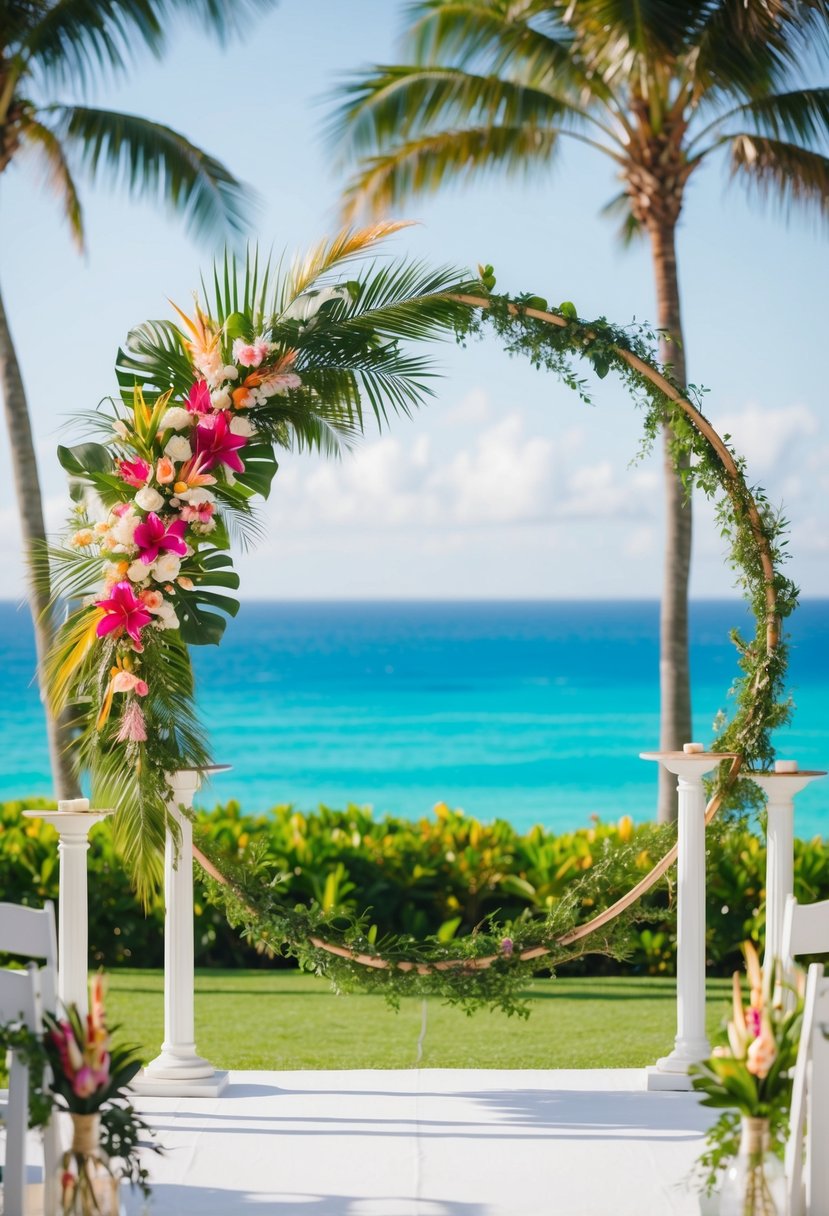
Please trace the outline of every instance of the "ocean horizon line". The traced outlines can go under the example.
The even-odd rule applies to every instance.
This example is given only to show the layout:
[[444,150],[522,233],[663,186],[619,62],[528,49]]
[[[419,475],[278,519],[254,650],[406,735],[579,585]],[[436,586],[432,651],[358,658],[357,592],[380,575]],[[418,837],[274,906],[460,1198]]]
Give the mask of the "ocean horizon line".
[[[241,604],[299,605],[306,604],[400,604],[471,605],[482,604],[527,605],[556,604],[568,605],[587,604],[606,604],[657,605],[661,602],[659,596],[652,595],[646,596],[476,596],[450,597],[409,595],[391,596],[346,595],[338,596],[270,596],[245,595],[238,597]],[[748,607],[746,600],[741,596],[701,596],[690,596],[689,604],[733,604]],[[829,591],[825,594],[804,595],[799,598],[798,604],[829,603]],[[5,597],[0,594],[0,606],[27,607],[27,599],[18,597]]]

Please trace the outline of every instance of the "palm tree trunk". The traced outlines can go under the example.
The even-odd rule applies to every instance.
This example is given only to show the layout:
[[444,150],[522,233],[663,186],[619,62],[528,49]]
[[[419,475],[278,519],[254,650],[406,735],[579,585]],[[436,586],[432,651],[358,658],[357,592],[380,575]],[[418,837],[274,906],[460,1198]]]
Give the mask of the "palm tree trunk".
[[[669,450],[670,432],[666,427],[663,431],[663,461],[665,492],[665,541],[660,626],[660,751],[678,750],[692,737],[692,726],[688,629],[688,598],[692,537],[692,510]],[[673,379],[683,388],[687,385],[676,258],[675,224],[655,223],[649,229],[656,284],[658,325],[666,334],[660,338],[659,354],[662,362],[671,366]],[[669,822],[677,817],[676,779],[660,765],[657,815],[659,822]]]
[[70,798],[78,795],[78,784],[73,772],[67,748],[69,734],[66,723],[56,720],[49,710],[45,695],[44,662],[53,637],[53,626],[48,612],[49,594],[46,588],[36,586],[31,573],[31,557],[38,543],[45,542],[45,535],[40,486],[33,440],[24,386],[3,303],[0,295],[0,380],[9,437],[12,464],[25,553],[28,560],[29,601],[34,625],[39,682],[44,709],[53,782],[57,798]]

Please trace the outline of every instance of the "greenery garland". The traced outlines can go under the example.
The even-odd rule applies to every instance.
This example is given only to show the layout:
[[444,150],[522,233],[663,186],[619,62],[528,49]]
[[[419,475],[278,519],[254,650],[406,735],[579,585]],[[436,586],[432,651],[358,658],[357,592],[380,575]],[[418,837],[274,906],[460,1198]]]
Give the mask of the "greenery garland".
[[[349,281],[336,274],[341,263],[362,253],[395,226],[343,234],[318,248],[273,288],[255,260],[214,271],[212,309],[176,324],[151,321],[133,331],[117,362],[121,395],[90,418],[109,440],[60,450],[61,461],[81,488],[92,489],[107,513],[93,523],[88,496],[80,492],[70,539],[45,555],[57,595],[87,597],[62,628],[51,664],[54,709],[74,708],[79,729],[78,760],[92,775],[93,797],[117,806],[116,830],[140,892],[147,896],[157,879],[171,771],[205,765],[208,750],[196,716],[188,645],[219,641],[238,581],[227,553],[233,528],[244,538],[255,533],[254,496],[267,495],[276,467],[274,448],[304,445],[330,450],[362,431],[364,401],[381,421],[391,409],[408,412],[428,394],[429,365],[407,352],[404,344],[452,332],[462,344],[491,327],[509,351],[556,375],[585,401],[592,399],[577,364],[585,359],[600,378],[615,370],[645,414],[643,453],[663,425],[671,427],[673,454],[689,489],[695,484],[716,501],[720,529],[730,542],[730,561],[757,621],[752,641],[733,633],[742,674],[735,683],[736,712],[721,723],[714,749],[738,753],[747,768],[767,768],[772,759],[771,731],[787,719],[791,708],[783,693],[786,657],[779,624],[795,607],[797,590],[781,573],[784,522],[760,489],[747,486],[744,465],[700,411],[701,390],[684,393],[654,361],[654,333],[641,325],[615,327],[604,318],[583,321],[570,301],[552,309],[540,296],[496,296],[492,267],[482,267],[476,283],[419,266],[371,267]],[[495,1002],[514,1012],[520,986],[542,957],[548,967],[592,948],[623,956],[631,902],[666,872],[675,854],[670,850],[629,896],[584,924],[576,923],[593,895],[574,896],[543,918],[502,927],[492,923],[461,942],[372,941],[368,920],[326,919],[318,909],[285,909],[264,876],[262,857],[204,858],[216,880],[214,897],[244,932],[332,976],[342,987],[382,985],[391,998],[416,988],[471,1005]],[[739,762],[720,774],[708,817],[722,804],[757,799],[754,783],[736,783]],[[623,854],[605,862],[615,872],[630,861]],[[99,598],[102,577],[110,599]]]

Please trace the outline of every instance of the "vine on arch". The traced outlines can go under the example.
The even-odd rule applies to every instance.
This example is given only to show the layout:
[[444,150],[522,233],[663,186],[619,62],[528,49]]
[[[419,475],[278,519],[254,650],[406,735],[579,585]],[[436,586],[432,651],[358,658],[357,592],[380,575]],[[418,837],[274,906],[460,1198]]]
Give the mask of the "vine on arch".
[[[786,659],[780,624],[796,603],[796,589],[781,573],[783,523],[760,490],[746,485],[744,465],[701,413],[699,391],[685,397],[653,357],[653,334],[642,326],[614,327],[604,318],[585,322],[569,302],[552,309],[538,296],[496,296],[490,266],[473,282],[417,264],[364,265],[347,279],[342,268],[397,226],[341,233],[276,279],[252,257],[241,267],[226,258],[203,295],[212,303],[181,322],[148,322],[132,331],[116,365],[121,392],[87,419],[103,440],[59,450],[77,497],[69,536],[42,556],[58,596],[84,599],[62,627],[50,665],[54,710],[72,709],[78,729],[77,760],[91,775],[95,800],[116,806],[116,832],[140,892],[146,896],[157,879],[166,821],[167,772],[206,764],[207,744],[196,713],[189,645],[221,640],[225,614],[235,615],[237,578],[228,552],[232,534],[256,534],[255,498],[269,493],[278,447],[307,446],[330,451],[361,433],[366,411],[383,421],[390,410],[409,412],[429,394],[429,363],[411,351],[412,343],[448,334],[463,342],[491,328],[509,351],[554,374],[587,401],[591,395],[577,364],[585,360],[601,378],[614,370],[644,412],[644,448],[667,418],[677,452],[694,456],[687,478],[715,500],[720,527],[730,542],[730,559],[757,622],[753,640],[734,636],[741,657],[734,714],[722,724],[714,749],[738,753],[747,767],[767,767],[772,757],[770,733],[790,712],[782,693]],[[597,949],[623,957],[635,899],[665,873],[674,858],[666,839],[666,854],[644,877],[633,851],[612,853],[544,917],[505,926],[489,923],[461,942],[374,940],[368,918],[326,918],[319,909],[285,908],[261,855],[232,860],[198,854],[215,879],[214,896],[247,934],[332,976],[340,986],[380,986],[391,998],[416,989],[470,1005],[497,1003],[514,1012],[526,973]],[[719,777],[707,814],[735,796],[738,762]],[[606,892],[622,871],[636,884],[624,899],[607,908]],[[585,908],[600,909],[589,922],[580,924]]]

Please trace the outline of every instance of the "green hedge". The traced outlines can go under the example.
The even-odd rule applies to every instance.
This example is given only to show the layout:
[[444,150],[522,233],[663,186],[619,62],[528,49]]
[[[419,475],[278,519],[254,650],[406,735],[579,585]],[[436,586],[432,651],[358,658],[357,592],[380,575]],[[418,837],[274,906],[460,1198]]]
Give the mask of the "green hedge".
[[[325,807],[307,814],[283,805],[266,814],[245,815],[235,801],[198,814],[198,826],[223,850],[236,857],[253,842],[262,842],[282,876],[285,901],[293,903],[315,900],[326,908],[370,909],[379,932],[409,933],[417,937],[438,932],[445,938],[468,932],[491,912],[509,919],[544,908],[557,899],[567,885],[593,864],[605,839],[635,842],[641,846],[637,863],[643,875],[654,861],[654,829],[649,825],[634,826],[629,818],[556,835],[538,826],[521,835],[503,819],[487,825],[440,804],[432,816],[415,821],[390,817],[374,818],[369,809],[353,806],[339,812]],[[747,937],[763,940],[765,850],[762,839],[748,827],[715,822],[708,832],[708,956],[713,969],[725,973],[738,963],[737,944]],[[138,907],[104,825],[94,831],[89,856],[91,958],[102,965],[160,966],[163,961],[163,909],[155,905],[146,917]],[[38,903],[58,896],[58,869],[55,831],[45,823],[21,818],[22,803],[0,803],[0,898],[14,902]],[[198,965],[242,966],[275,965],[237,938],[206,898],[196,866],[196,956]],[[652,974],[671,973],[674,963],[673,885],[671,876],[642,902],[652,917],[641,929],[630,968]],[[796,895],[805,902],[829,897],[829,851],[821,838],[796,842]],[[580,969],[608,970],[605,959],[586,960]]]

